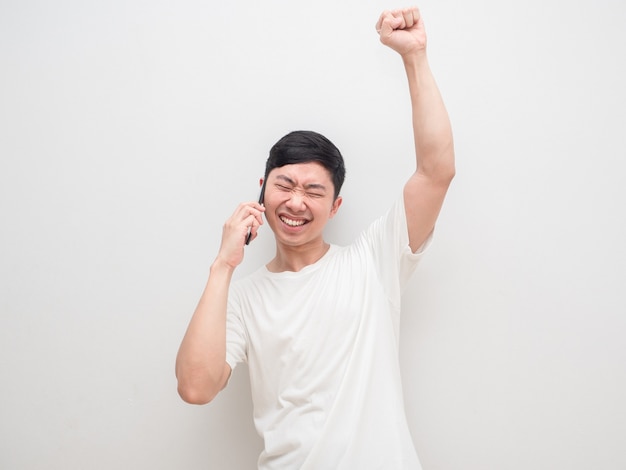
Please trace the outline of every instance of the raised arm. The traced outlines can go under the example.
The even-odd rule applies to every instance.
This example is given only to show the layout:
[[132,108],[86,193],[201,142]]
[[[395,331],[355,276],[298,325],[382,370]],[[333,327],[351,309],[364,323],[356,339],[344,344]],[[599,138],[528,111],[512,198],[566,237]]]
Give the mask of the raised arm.
[[179,349],[176,361],[176,375],[178,382],[178,392],[185,402],[196,404],[205,404],[212,400],[227,383],[231,370],[226,361],[226,319],[228,292],[233,272],[243,259],[244,244],[248,234],[248,227],[251,227],[252,238],[256,237],[258,227],[263,223],[262,214],[264,207],[257,203],[245,203],[240,205],[224,225],[221,245],[219,253],[211,267],[207,284],[192,317]]
[[433,230],[449,186],[455,174],[454,149],[451,125],[444,103],[428,62],[426,46],[427,40],[423,21],[416,7],[384,12],[375,26],[382,43],[399,53],[403,61],[408,80],[411,103],[416,162],[416,169],[407,182],[404,188],[404,199],[411,250],[415,251],[421,246]]

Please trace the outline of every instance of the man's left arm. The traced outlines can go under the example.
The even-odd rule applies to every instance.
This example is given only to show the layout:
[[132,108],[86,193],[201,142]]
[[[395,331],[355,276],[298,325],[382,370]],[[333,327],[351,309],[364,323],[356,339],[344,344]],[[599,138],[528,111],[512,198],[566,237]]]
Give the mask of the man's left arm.
[[428,62],[426,47],[426,36],[423,21],[417,8],[407,8],[401,10],[387,11],[382,14],[376,25],[382,43],[393,49],[401,55],[407,75],[412,108],[412,115],[416,160],[416,169],[404,187],[404,201],[409,237],[409,244],[413,253],[419,249],[433,230],[449,186],[455,174],[454,149],[451,125],[444,103]]

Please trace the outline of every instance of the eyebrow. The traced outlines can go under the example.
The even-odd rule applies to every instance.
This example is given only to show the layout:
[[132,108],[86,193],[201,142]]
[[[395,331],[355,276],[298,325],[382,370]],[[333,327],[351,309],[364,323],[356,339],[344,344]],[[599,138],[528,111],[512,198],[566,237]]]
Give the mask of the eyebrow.
[[[305,185],[304,184],[304,189],[317,189],[321,190],[326,191],[326,187],[323,185],[319,183],[310,183]],[[293,186],[296,186],[296,183],[292,179],[287,176],[283,175],[277,175],[276,178],[284,181]]]

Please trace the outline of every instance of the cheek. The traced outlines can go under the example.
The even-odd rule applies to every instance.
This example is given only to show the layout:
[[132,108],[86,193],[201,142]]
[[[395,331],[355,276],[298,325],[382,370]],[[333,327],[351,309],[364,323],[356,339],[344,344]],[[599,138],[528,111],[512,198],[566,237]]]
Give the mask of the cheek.
[[274,191],[271,191],[267,192],[267,190],[264,196],[264,205],[266,208],[269,207],[277,207],[280,203],[281,197],[280,193],[278,193]]

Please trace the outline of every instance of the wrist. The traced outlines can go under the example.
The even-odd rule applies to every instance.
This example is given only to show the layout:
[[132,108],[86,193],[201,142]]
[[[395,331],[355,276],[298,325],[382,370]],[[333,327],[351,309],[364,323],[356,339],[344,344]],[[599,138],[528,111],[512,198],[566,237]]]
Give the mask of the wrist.
[[236,267],[226,261],[218,256],[210,266],[210,274],[224,274],[229,275],[233,273]]
[[405,66],[419,67],[424,65],[428,65],[427,51],[424,47],[423,49],[413,50],[407,52],[401,55],[403,62]]

